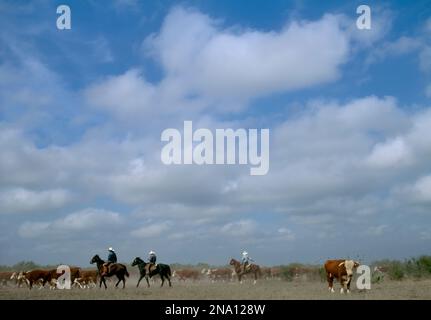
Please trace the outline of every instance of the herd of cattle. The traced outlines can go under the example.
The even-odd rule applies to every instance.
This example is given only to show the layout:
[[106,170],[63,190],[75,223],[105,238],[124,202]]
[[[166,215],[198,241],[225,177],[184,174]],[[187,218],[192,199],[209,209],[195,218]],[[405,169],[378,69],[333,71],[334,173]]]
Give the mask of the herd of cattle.
[[[10,283],[17,287],[27,286],[30,290],[35,286],[39,286],[39,288],[43,288],[47,283],[50,289],[55,289],[57,285],[57,279],[61,274],[57,273],[57,269],[47,270],[41,270],[38,269],[25,272],[0,272],[0,278],[2,286],[6,286]],[[71,280],[72,286],[83,288],[89,288],[97,283],[99,275],[98,270],[83,270],[78,267],[71,267],[70,270]]]
[[[55,289],[58,277],[62,274],[57,273],[56,269],[50,270],[33,270],[25,272],[0,272],[0,280],[2,286],[6,286],[27,287],[31,289],[34,285],[42,289],[46,285],[51,289]],[[206,268],[199,270],[195,268],[184,268],[173,271],[172,278],[184,282],[188,281],[209,280],[213,282],[220,281],[234,281],[236,277],[235,271],[227,267],[225,268]],[[96,287],[100,276],[98,270],[84,270],[78,267],[71,267],[71,279],[72,287],[77,287],[82,289]],[[262,274],[264,279],[281,279],[282,268],[278,267],[262,267]]]
[[[25,272],[0,272],[0,282],[2,286],[8,286],[11,284],[17,287],[27,287],[30,289],[34,287],[44,288],[46,284],[51,289],[57,288],[57,280],[61,274],[57,273],[57,269],[47,270],[42,270],[38,269]],[[199,270],[195,268],[186,268],[174,270],[172,274],[172,278],[182,281],[187,281],[208,280],[212,282],[221,281],[234,281],[237,275],[231,268],[225,267],[221,268],[211,268]],[[341,294],[345,290],[349,292],[354,269],[360,264],[352,260],[327,260],[324,264],[329,290],[334,293],[333,285],[334,279],[338,280],[341,286]],[[78,267],[70,267],[71,283],[73,287],[82,289],[96,287],[100,278],[100,274],[99,270],[85,270]],[[282,267],[260,267],[261,278],[266,279],[282,279],[283,271]],[[298,278],[310,271],[306,268],[299,267],[294,269],[294,277]]]

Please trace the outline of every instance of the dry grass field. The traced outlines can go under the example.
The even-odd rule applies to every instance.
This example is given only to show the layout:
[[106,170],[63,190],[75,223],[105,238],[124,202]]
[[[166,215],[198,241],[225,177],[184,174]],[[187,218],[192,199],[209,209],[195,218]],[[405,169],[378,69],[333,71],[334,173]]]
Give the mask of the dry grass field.
[[381,283],[372,285],[371,291],[359,291],[352,284],[352,293],[340,295],[338,282],[335,286],[336,293],[328,293],[326,283],[318,281],[294,281],[272,280],[261,280],[254,286],[251,281],[245,281],[241,285],[237,282],[212,282],[202,280],[198,281],[182,282],[173,281],[173,287],[159,287],[160,281],[153,282],[150,288],[143,286],[136,288],[136,278],[129,278],[125,289],[115,289],[112,282],[108,284],[109,288],[106,290],[97,288],[89,289],[56,290],[40,289],[29,290],[25,288],[4,287],[0,288],[0,299],[133,299],[206,299],[210,300],[225,299],[319,299],[359,299],[363,300],[386,299],[431,299],[431,279],[419,280],[385,281]]

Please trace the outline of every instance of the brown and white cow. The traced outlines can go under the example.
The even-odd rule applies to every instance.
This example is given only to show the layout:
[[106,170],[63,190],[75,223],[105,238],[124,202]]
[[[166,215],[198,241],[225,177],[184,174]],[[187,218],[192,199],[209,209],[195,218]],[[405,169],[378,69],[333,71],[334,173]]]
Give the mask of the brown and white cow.
[[179,281],[184,281],[188,279],[193,280],[197,280],[200,278],[201,274],[202,273],[197,270],[193,269],[180,269],[174,271],[172,277],[177,277]]
[[53,275],[52,270],[46,270],[36,269],[38,270],[33,270],[26,272],[23,274],[25,278],[30,290],[32,289],[33,285],[41,280],[42,282],[42,286],[43,286],[47,283],[51,283],[53,279]]
[[345,260],[339,259],[337,260],[327,260],[324,265],[327,277],[328,285],[328,290],[334,293],[333,284],[334,278],[340,282],[341,288],[340,293],[344,293],[344,289],[346,289],[347,293],[350,293],[350,285],[353,275],[354,270],[361,264],[352,260]]
[[13,281],[16,287],[21,288],[26,281],[24,276],[24,272],[20,271],[22,272],[13,272],[13,273],[10,279]]
[[73,284],[77,285],[81,288],[89,288],[92,286],[96,286],[97,282],[97,278],[99,274],[98,270],[82,270],[80,271],[80,275],[79,277],[74,279]]

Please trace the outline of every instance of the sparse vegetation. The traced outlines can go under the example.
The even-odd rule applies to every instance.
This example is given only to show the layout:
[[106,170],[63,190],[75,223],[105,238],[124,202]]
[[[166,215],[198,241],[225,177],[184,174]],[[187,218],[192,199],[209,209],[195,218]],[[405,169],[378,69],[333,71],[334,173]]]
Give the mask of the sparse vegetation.
[[0,271],[26,271],[36,269],[52,269],[58,267],[55,265],[39,265],[35,263],[32,261],[21,261],[11,266],[1,265],[0,266]]
[[374,283],[381,282],[385,278],[385,274],[391,280],[395,280],[399,281],[407,278],[418,279],[431,277],[431,256],[424,255],[417,258],[408,259],[404,261],[388,260],[383,260],[372,263],[374,267],[378,267],[379,271],[374,271],[373,278],[372,278]]

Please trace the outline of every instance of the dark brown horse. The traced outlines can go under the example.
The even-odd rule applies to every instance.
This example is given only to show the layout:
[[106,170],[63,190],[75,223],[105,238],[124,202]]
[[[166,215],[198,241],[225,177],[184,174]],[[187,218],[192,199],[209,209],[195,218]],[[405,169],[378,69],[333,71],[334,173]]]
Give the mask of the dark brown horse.
[[254,275],[254,285],[256,282],[258,277],[261,277],[261,270],[259,266],[260,265],[253,264],[249,264],[245,270],[246,271],[243,271],[243,267],[240,262],[232,258],[230,261],[230,265],[234,266],[235,273],[237,274],[239,282],[242,283],[241,279],[244,274],[253,273]]
[[123,290],[125,287],[125,276],[129,277],[129,274],[125,265],[118,263],[111,264],[108,273],[108,268],[104,265],[105,261],[101,259],[98,255],[96,255],[91,259],[90,263],[92,264],[96,263],[99,272],[100,280],[99,287],[101,287],[103,281],[106,290],[107,288],[105,277],[110,277],[114,275],[118,277],[118,281],[114,287],[118,287],[118,285],[122,280],[123,282]]
[[140,277],[136,286],[137,287],[138,287],[141,280],[145,277],[147,284],[148,287],[150,287],[148,276],[150,278],[155,275],[159,274],[160,277],[162,282],[161,283],[161,287],[163,286],[165,279],[167,279],[170,287],[172,286],[171,283],[170,279],[171,275],[171,270],[169,265],[163,264],[157,264],[157,267],[153,270],[148,273],[147,267],[148,263],[147,263],[139,257],[136,257],[133,261],[131,265],[134,266],[138,266],[139,271],[140,273]]

